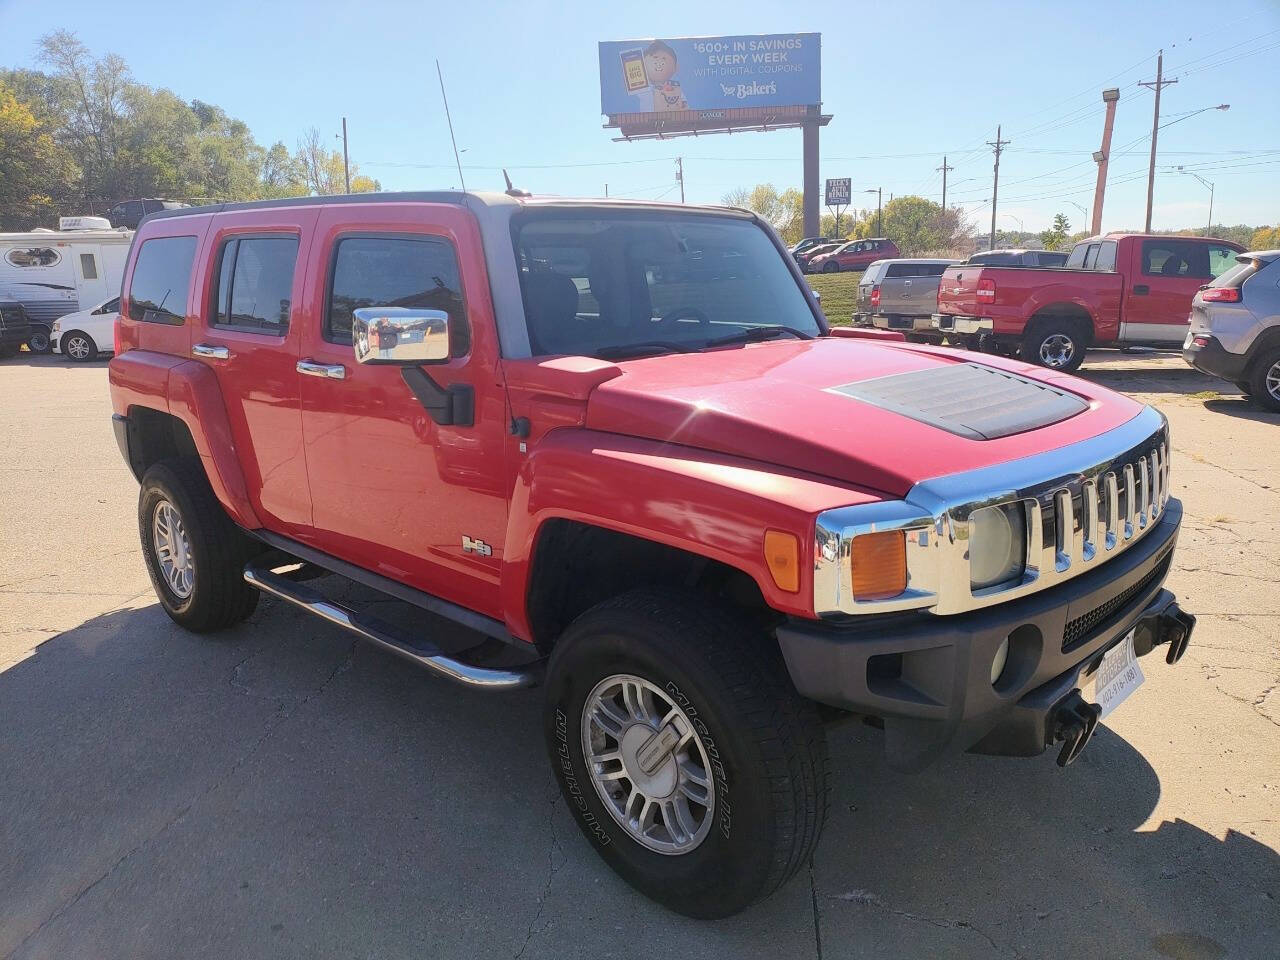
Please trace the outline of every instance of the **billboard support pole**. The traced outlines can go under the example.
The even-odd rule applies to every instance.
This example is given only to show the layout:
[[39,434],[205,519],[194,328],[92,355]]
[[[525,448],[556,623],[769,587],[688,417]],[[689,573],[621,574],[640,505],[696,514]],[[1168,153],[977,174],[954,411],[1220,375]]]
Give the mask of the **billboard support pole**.
[[808,121],[803,124],[803,206],[804,236],[818,236],[820,227],[819,178],[819,123],[815,121]]

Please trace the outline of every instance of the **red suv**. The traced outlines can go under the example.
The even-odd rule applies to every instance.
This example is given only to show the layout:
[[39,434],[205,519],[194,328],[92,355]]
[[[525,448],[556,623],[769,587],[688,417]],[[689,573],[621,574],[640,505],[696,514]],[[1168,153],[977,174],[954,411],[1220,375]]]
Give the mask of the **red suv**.
[[[889,763],[912,771],[961,750],[1026,757],[1058,744],[1064,766],[1085,747],[1100,718],[1142,682],[1133,661],[1165,643],[1170,664],[1183,654],[1193,622],[1164,587],[1182,516],[1170,483],[1167,421],[1154,408],[1096,385],[1010,361],[908,344],[895,332],[832,330],[775,231],[753,213],[716,208],[439,192],[314,198],[163,211],[144,221],[129,252],[110,378],[116,438],[141,487],[137,513],[143,554],[160,604],[176,623],[201,633],[246,620],[264,593],[481,695],[544,684],[543,733],[554,777],[587,842],[628,882],[673,909],[697,917],[723,917],[770,893],[809,863],[827,811],[829,767],[823,717],[858,714],[883,727]],[[504,785],[512,803],[531,803],[539,784]]]
[[876,260],[896,258],[900,256],[899,248],[892,240],[885,238],[872,238],[860,240],[850,241],[833,251],[813,257],[808,261],[806,271],[810,273],[829,273],[843,271],[862,271]]

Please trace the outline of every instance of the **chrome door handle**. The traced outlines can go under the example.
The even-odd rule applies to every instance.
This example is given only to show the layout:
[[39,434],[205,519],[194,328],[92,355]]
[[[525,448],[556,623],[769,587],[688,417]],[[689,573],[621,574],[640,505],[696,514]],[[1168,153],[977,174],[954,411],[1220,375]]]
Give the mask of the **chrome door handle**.
[[228,359],[230,355],[229,347],[224,346],[199,343],[193,346],[192,351],[193,355],[201,357],[216,359]]
[[299,360],[296,366],[298,372],[306,375],[330,379],[341,380],[345,379],[345,367],[340,364],[324,364],[309,360]]

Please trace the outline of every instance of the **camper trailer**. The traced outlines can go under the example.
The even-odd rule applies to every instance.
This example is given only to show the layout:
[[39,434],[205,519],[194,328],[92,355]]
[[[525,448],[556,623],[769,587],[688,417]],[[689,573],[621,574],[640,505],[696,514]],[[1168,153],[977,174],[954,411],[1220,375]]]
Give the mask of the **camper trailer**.
[[133,233],[124,229],[113,229],[104,217],[62,217],[57,231],[44,228],[22,233],[0,233],[0,303],[21,305],[32,328],[27,346],[36,353],[50,350],[49,334],[54,321],[62,316],[105,301],[119,293],[122,275]]

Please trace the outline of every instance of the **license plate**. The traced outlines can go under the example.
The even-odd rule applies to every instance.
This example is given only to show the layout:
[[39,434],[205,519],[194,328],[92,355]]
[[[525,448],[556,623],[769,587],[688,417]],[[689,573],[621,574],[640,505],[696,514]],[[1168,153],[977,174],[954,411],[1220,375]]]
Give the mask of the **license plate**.
[[1123,702],[1144,682],[1145,678],[1134,652],[1134,633],[1132,629],[1123,639],[1105,654],[1099,667],[1092,677],[1094,685],[1094,699],[1101,710],[1100,718],[1104,718]]

